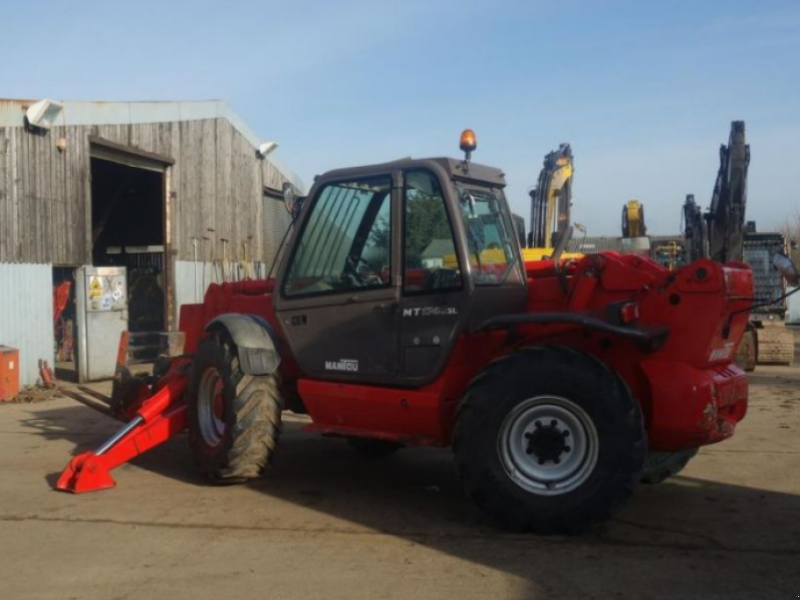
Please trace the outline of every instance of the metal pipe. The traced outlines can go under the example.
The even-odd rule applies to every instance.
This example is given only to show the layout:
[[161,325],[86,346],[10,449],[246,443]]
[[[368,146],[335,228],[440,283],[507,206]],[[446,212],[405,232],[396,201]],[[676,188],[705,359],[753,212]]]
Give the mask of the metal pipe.
[[198,285],[199,281],[198,272],[198,245],[199,239],[196,237],[192,237],[193,250],[194,270],[194,297],[195,303],[199,303]]
[[67,388],[62,388],[59,392],[106,416],[120,421],[118,415],[111,411],[107,404],[104,404],[84,396]]
[[223,254],[222,271],[222,275],[223,283],[228,281],[229,277],[232,279],[230,271],[231,271],[229,264],[228,266],[227,251],[227,247],[229,240],[225,238],[219,238],[223,246]]
[[100,401],[101,401],[108,405],[112,405],[112,399],[105,395],[85,386],[78,385],[78,388],[80,391],[85,393]]
[[137,415],[113,435],[96,450],[94,454],[97,456],[101,456],[107,452],[123,438],[142,423],[144,423],[144,417]]
[[571,312],[544,312],[536,313],[501,315],[491,317],[480,323],[472,330],[477,332],[498,328],[510,328],[518,325],[537,324],[574,324],[630,339],[643,344],[650,350],[656,349],[663,344],[670,332],[670,328],[666,326],[639,327],[618,325],[583,314]]

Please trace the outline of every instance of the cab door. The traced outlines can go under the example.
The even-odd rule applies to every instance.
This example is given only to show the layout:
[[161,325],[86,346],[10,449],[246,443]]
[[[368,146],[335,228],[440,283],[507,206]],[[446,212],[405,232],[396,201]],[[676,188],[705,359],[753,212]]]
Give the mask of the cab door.
[[399,259],[396,249],[399,239],[396,226],[399,204],[398,174],[387,173],[361,176],[322,184],[302,218],[289,261],[282,271],[275,299],[277,315],[292,352],[302,370],[315,378],[361,382],[390,382],[401,374],[398,349],[399,303]]
[[453,226],[455,215],[449,214],[440,180],[433,172],[425,169],[405,171],[403,178],[402,203],[403,235],[402,245],[403,259],[402,288],[400,303],[400,359],[404,381],[411,384],[422,385],[435,379],[446,363],[459,333],[459,325],[464,322],[468,305],[467,279],[458,255]]

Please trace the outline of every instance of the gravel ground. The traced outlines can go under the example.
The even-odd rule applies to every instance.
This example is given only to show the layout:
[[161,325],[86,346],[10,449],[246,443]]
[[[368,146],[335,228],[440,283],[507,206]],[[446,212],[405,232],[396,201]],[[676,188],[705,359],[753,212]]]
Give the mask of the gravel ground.
[[448,451],[414,449],[377,462],[359,458],[341,441],[300,433],[301,420],[290,417],[277,464],[266,479],[243,487],[209,487],[195,473],[185,439],[180,437],[114,472],[119,486],[114,490],[78,496],[53,492],[50,487],[73,451],[94,448],[117,427],[115,423],[69,399],[0,406],[0,538],[5,555],[0,562],[0,597],[12,600],[45,599],[211,598],[327,599],[432,598],[637,598],[787,599],[800,597],[800,367],[761,367],[752,378],[750,413],[731,441],[703,449],[681,476],[659,486],[642,486],[620,515],[595,535],[575,538],[511,535],[495,530],[462,494]]

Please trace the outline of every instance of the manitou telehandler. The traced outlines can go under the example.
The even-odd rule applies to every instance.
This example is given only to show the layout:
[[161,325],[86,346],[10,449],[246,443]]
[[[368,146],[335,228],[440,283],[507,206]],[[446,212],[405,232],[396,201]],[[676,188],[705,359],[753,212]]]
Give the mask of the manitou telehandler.
[[310,415],[307,431],[345,438],[360,453],[381,457],[407,446],[452,447],[465,492],[500,524],[515,530],[580,532],[608,518],[628,497],[641,478],[647,452],[674,453],[727,439],[747,411],[747,376],[731,361],[747,322],[754,284],[747,266],[700,260],[671,272],[645,257],[603,253],[562,261],[567,235],[562,236],[551,260],[523,263],[504,192],[503,171],[470,162],[476,138],[470,130],[461,139],[466,159],[410,159],[364,167],[335,170],[318,177],[299,209],[275,279],[210,285],[201,304],[181,307],[180,330],[185,336],[185,351],[159,364],[150,377],[132,377],[121,365],[115,384],[113,412],[128,423],[97,450],[74,457],[56,484],[58,489],[80,493],[114,486],[110,470],[187,429],[189,442],[201,470],[213,481],[243,481],[260,476],[277,453],[283,409]]

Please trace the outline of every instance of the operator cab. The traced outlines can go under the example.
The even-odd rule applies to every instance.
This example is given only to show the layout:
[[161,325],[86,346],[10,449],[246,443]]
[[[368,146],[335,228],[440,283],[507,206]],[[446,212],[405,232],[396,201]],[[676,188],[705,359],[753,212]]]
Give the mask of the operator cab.
[[317,179],[295,225],[292,242],[279,270],[275,306],[283,331],[302,370],[315,378],[414,386],[432,382],[444,368],[459,335],[492,315],[522,312],[527,294],[524,267],[504,191],[505,177],[500,170],[468,161],[475,144],[467,151],[467,160],[442,158],[401,161],[329,172]]

